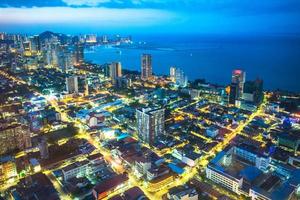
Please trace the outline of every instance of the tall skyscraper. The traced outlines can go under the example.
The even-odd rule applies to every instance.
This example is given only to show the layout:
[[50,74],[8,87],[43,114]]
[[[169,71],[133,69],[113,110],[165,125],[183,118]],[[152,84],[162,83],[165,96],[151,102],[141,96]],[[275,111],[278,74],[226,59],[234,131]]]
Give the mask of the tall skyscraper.
[[182,87],[186,87],[187,85],[187,77],[182,69],[181,69],[177,67],[171,67],[170,70],[170,77],[173,82],[178,86]]
[[110,77],[113,85],[115,85],[117,83],[117,79],[121,77],[122,77],[122,70],[121,63],[119,62],[114,62],[110,64]]
[[244,71],[240,70],[234,70],[232,73],[232,81],[230,82],[237,84],[238,86],[238,98],[242,97],[244,85],[246,78],[246,73]]
[[76,65],[82,64],[84,61],[84,47],[82,43],[78,43],[75,45],[75,49],[74,53],[75,57],[75,61]]
[[149,145],[153,145],[157,140],[160,135],[164,134],[165,123],[165,119],[164,114],[165,110],[163,109],[159,109],[146,108],[142,109],[137,109],[136,111],[137,125],[138,137],[143,141],[149,144]]
[[149,54],[142,54],[141,61],[141,79],[144,80],[149,80],[152,76],[152,56]]
[[229,100],[229,104],[235,105],[235,102],[237,98],[238,94],[238,84],[234,83],[231,83],[230,86]]
[[78,92],[85,95],[86,96],[89,94],[88,85],[87,77],[84,75],[82,76],[78,76],[77,81],[78,79]]
[[231,104],[235,104],[235,101],[241,98],[242,98],[244,86],[246,75],[244,71],[240,70],[234,70],[232,73],[232,78],[230,88],[229,103]]
[[170,67],[170,78],[172,82],[175,82],[175,79],[176,67]]
[[35,35],[29,38],[30,39],[31,51],[35,53],[40,52],[41,48],[40,38],[39,35]]
[[31,50],[31,42],[30,41],[27,41],[23,42],[23,48],[25,52],[30,52]]
[[66,80],[66,89],[69,94],[76,93],[80,92],[79,91],[78,86],[78,77],[76,76],[70,76],[72,77],[67,77]]
[[73,66],[74,64],[74,59],[73,55],[68,46],[60,46],[58,49],[57,55],[58,59],[58,65],[60,69],[64,72],[68,72]]

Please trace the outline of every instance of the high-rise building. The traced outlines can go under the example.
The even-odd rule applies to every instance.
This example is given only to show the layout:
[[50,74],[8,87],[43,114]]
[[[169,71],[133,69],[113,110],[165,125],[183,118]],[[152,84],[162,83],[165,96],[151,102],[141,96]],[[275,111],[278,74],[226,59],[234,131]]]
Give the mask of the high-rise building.
[[257,79],[254,81],[246,81],[244,85],[243,100],[252,102],[257,105],[261,103],[263,100],[263,82],[261,79]]
[[176,67],[170,67],[170,78],[172,82],[175,82],[175,79]]
[[4,127],[0,127],[0,139],[1,137],[0,144],[0,155],[8,153],[11,153],[15,151],[21,151],[26,149],[27,148],[31,147],[31,140],[29,128],[25,126],[19,124],[15,124],[13,125],[9,125]]
[[60,46],[58,53],[58,65],[60,69],[64,72],[67,72],[73,67],[74,63],[74,58],[72,53],[69,49],[68,46]]
[[78,79],[78,92],[85,95],[86,96],[89,94],[88,85],[87,77],[84,75],[82,76],[78,76],[77,81]]
[[118,78],[122,77],[122,70],[121,63],[119,62],[114,62],[110,64],[110,77],[113,85],[116,85],[117,81]]
[[27,41],[23,42],[23,48],[25,52],[30,52],[31,50],[31,45],[30,41]]
[[78,43],[75,45],[75,49],[74,53],[75,57],[75,61],[76,65],[82,64],[84,61],[84,47],[82,43]]
[[234,104],[235,106],[236,100],[237,100],[242,98],[244,87],[245,80],[245,76],[246,76],[244,71],[240,70],[234,70],[232,73],[232,78],[230,88],[229,100],[229,104]]
[[141,61],[141,79],[143,80],[147,80],[151,79],[152,75],[152,56],[149,54],[142,54]]
[[178,86],[182,87],[186,87],[187,85],[187,77],[182,69],[181,69],[177,67],[171,67],[170,70],[170,77],[173,82]]
[[229,104],[235,105],[235,101],[237,100],[238,94],[238,84],[234,83],[231,83],[230,86],[229,100]]
[[232,73],[232,81],[230,82],[234,83],[238,85],[238,98],[241,98],[243,93],[244,84],[246,79],[246,73],[244,71],[240,70],[234,70]]
[[31,51],[35,53],[40,51],[41,50],[41,46],[40,39],[39,35],[35,35],[29,38],[30,39]]
[[142,108],[144,109],[137,109],[136,111],[137,125],[138,137],[143,141],[149,144],[149,145],[153,145],[158,139],[160,135],[164,134],[165,123],[165,119],[164,114],[165,111],[166,110],[162,109]]
[[58,43],[48,43],[46,44],[45,55],[45,60],[46,64],[55,68],[59,67],[60,48],[60,44]]
[[66,80],[66,89],[69,94],[76,93],[80,92],[79,91],[78,86],[78,77],[76,76],[70,76],[72,77],[67,77]]

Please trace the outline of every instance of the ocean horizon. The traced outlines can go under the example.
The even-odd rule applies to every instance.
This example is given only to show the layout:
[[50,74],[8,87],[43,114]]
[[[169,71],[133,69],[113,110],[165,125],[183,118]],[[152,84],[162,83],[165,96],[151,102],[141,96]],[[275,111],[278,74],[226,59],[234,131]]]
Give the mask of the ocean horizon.
[[270,90],[274,90],[278,89],[296,92],[300,92],[300,85],[298,80],[300,73],[300,38],[291,36],[257,37],[253,36],[249,37],[211,37],[188,35],[155,35],[153,36],[144,35],[140,36],[133,36],[134,44],[130,45],[114,46],[96,46],[93,51],[85,51],[85,56],[86,60],[99,64],[119,61],[124,69],[140,71],[140,56],[144,53],[148,53],[152,55],[153,69],[153,73],[160,75],[168,75],[170,66],[176,66],[183,69],[190,80],[201,78],[206,80],[207,82],[225,85],[230,83],[232,70],[237,69],[241,69],[246,71],[246,79],[249,80],[260,78],[264,80],[264,89]]

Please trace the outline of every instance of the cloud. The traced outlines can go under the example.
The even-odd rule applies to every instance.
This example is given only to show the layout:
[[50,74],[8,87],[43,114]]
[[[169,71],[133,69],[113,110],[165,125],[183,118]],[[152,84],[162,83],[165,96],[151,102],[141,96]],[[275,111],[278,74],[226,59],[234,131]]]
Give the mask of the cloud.
[[124,26],[122,27],[131,26],[149,26],[164,23],[175,20],[178,16],[173,12],[155,9],[126,9],[104,8],[82,8],[60,7],[46,7],[38,8],[0,8],[0,24],[49,24],[53,23],[58,24],[75,24],[81,25],[82,23],[93,24],[96,26],[119,26],[117,27]]
[[104,3],[109,3],[112,1],[110,0],[61,0],[69,6],[90,6],[94,7]]

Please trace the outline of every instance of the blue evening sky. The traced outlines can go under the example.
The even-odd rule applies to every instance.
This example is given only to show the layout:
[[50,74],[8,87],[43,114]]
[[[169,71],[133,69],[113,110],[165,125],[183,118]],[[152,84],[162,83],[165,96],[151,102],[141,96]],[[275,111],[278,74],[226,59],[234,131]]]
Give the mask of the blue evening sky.
[[86,33],[90,32],[103,33],[160,33],[223,34],[276,34],[300,35],[300,0],[0,0],[0,31],[36,33],[46,30],[67,33]]

